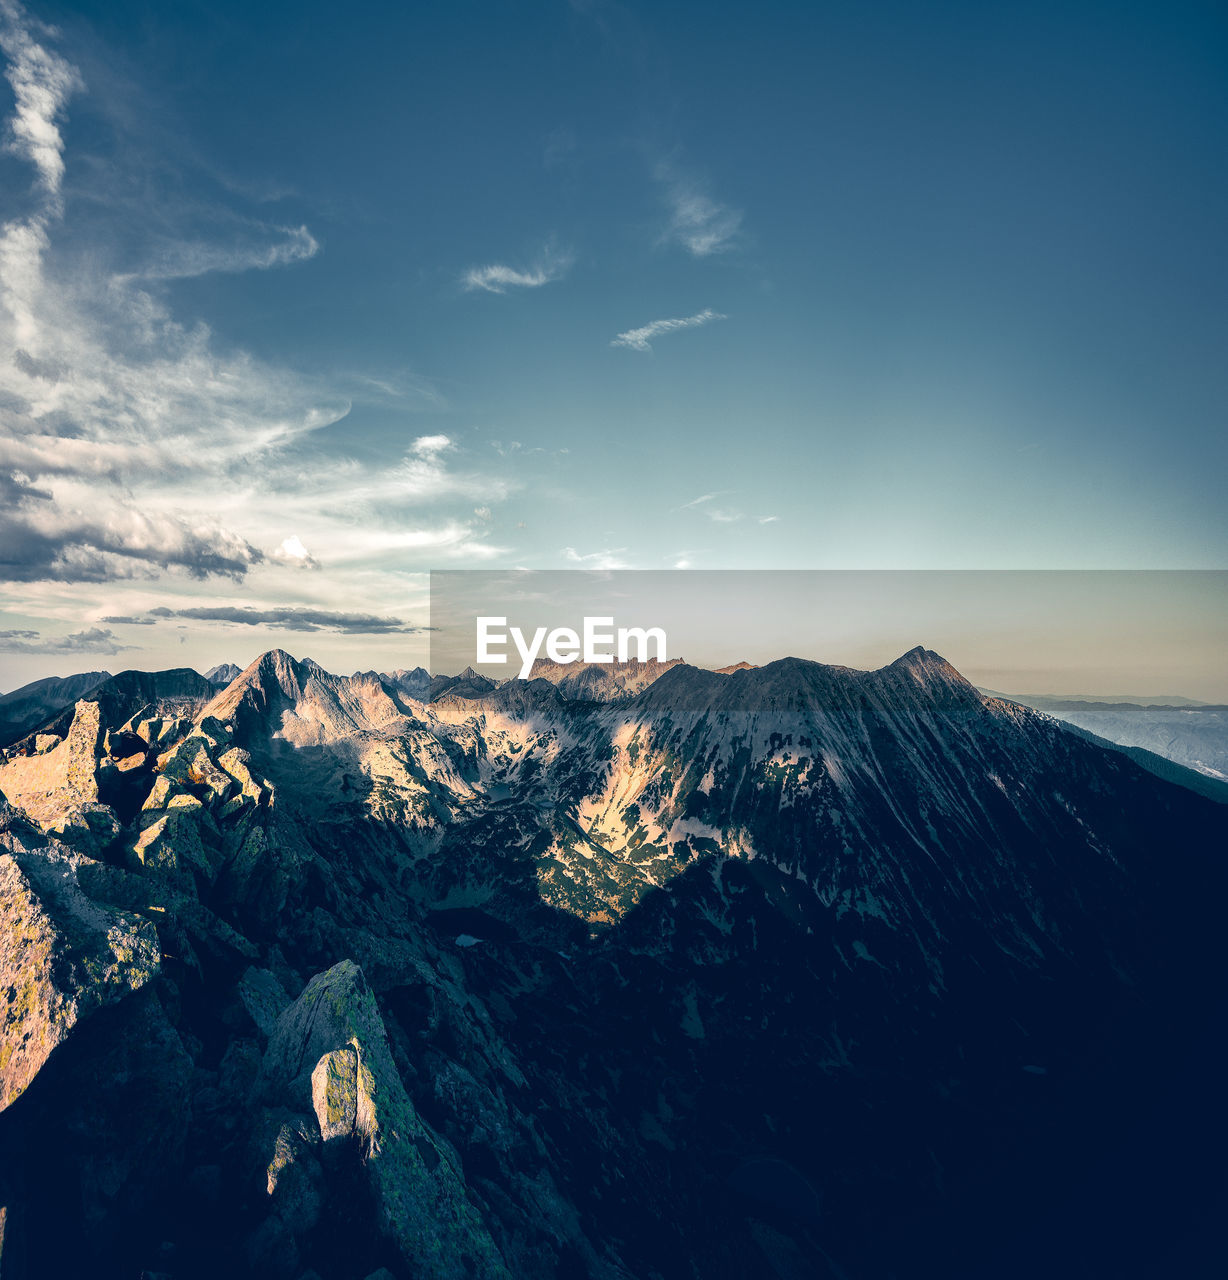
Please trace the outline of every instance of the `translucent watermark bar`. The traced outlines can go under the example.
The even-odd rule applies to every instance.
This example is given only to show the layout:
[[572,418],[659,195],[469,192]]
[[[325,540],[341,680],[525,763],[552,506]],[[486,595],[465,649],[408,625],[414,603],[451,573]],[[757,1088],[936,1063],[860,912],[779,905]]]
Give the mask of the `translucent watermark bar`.
[[469,672],[493,682],[547,678],[555,683],[588,680],[621,681],[629,693],[663,665],[685,664],[713,671],[766,667],[787,657],[858,670],[880,669],[919,647],[940,655],[973,684],[994,690],[1067,696],[1178,697],[1228,704],[1228,571],[711,571],[463,570],[432,572],[430,671],[437,676]]

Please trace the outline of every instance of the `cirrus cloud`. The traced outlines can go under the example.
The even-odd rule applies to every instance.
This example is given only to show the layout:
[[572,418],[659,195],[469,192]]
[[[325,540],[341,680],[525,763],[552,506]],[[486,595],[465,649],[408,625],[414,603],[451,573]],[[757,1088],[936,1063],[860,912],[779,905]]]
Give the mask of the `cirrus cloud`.
[[657,180],[664,186],[671,219],[662,239],[681,245],[694,257],[705,257],[726,252],[735,247],[743,219],[742,212],[714,199],[699,180],[679,173],[671,164],[662,162],[656,169]]
[[664,335],[685,329],[702,326],[714,321],[726,319],[727,316],[707,308],[700,312],[688,317],[655,320],[646,325],[620,333],[611,341],[610,345],[645,352],[652,352],[651,342]]
[[503,294],[510,288],[538,288],[562,278],[574,263],[574,256],[570,251],[560,250],[549,243],[532,266],[521,269],[502,264],[492,264],[468,269],[461,278],[464,290]]

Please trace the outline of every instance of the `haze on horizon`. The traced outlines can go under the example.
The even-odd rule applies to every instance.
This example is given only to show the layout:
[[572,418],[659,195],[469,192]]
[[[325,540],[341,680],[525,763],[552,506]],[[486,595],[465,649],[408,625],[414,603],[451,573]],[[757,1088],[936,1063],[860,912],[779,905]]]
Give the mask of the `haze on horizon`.
[[[165,6],[0,0],[5,148],[0,178],[0,687],[91,668],[210,666],[281,646],[339,671],[426,663],[430,569],[1225,569],[1228,524],[1223,502],[1228,183],[1224,66],[1228,16],[1211,4],[827,6],[549,2],[538,5],[372,6],[342,21],[333,6]],[[1046,655],[1028,691],[1227,694],[1212,660],[1201,691],[1162,667],[1163,637],[1092,669]],[[906,617],[881,640],[815,636],[808,657],[872,666],[920,643],[976,670],[994,635],[918,633]],[[1211,575],[1199,634],[1223,642],[1224,577]],[[766,659],[735,646],[713,660]]]
[[[656,627],[666,632],[669,657],[714,670],[743,660],[760,666],[788,656],[862,670],[881,668],[918,646],[937,652],[976,685],[1004,693],[1156,699],[1171,696],[1228,705],[1228,676],[1222,660],[1228,635],[1228,572],[962,571],[461,571],[431,574],[430,625],[382,654],[377,665],[357,666],[351,643],[320,630],[287,636],[270,646],[316,662],[335,673],[425,667],[433,674],[454,675],[471,666],[498,680],[513,677],[520,661],[508,641],[508,665],[482,665],[476,647],[478,616],[496,614],[530,638],[538,627],[582,630],[584,617],[613,617],[612,626]],[[216,660],[195,663],[201,674],[228,661],[243,670],[264,651],[251,649],[251,626],[231,624],[228,649],[215,649]],[[153,667],[192,665],[173,647]]]

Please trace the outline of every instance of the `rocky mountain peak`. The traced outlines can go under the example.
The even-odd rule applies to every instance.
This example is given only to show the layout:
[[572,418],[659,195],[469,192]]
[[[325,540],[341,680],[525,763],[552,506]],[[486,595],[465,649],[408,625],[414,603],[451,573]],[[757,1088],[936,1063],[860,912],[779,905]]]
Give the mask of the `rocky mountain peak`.
[[938,696],[948,696],[952,694],[972,701],[981,702],[981,696],[973,685],[949,662],[939,654],[918,645],[881,670],[880,674],[894,674],[906,676],[927,693]]
[[210,718],[233,725],[240,734],[262,742],[279,737],[300,745],[310,742],[335,741],[353,733],[381,729],[402,720],[404,715],[375,672],[344,676],[334,675],[310,658],[296,659],[284,650],[276,649],[264,653],[227,687],[202,708],[198,720]]
[[205,678],[212,684],[224,687],[228,685],[243,672],[236,664],[227,662],[214,666],[205,673]]
[[656,659],[603,663],[559,663],[546,658],[538,658],[531,669],[529,680],[547,680],[558,688],[563,697],[570,699],[605,702],[629,698],[642,691],[668,672],[686,664],[680,657],[661,662]]

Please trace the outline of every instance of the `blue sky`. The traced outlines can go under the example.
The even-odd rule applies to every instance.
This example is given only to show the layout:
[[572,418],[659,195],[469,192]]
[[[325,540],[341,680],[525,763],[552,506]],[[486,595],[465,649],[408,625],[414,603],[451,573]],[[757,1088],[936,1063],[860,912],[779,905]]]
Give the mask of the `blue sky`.
[[55,670],[242,661],[277,643],[342,669],[407,665],[425,654],[426,571],[437,567],[1224,568],[1228,304],[1228,18],[1216,4],[608,4],[598,0],[335,7],[318,4],[0,3],[6,153],[0,157],[0,641],[4,688]]

